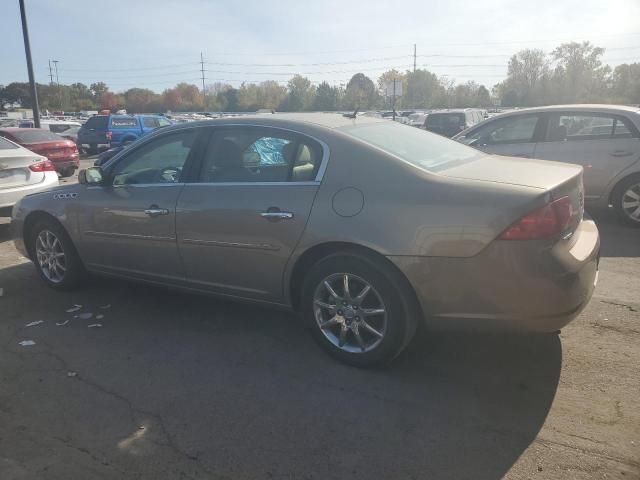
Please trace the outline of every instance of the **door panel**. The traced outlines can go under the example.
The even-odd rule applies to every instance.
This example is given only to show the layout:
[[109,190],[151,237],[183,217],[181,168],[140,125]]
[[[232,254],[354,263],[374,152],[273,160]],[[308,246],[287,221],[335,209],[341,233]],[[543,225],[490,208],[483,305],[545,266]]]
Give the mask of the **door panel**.
[[536,158],[579,164],[584,167],[585,198],[594,200],[602,196],[610,183],[618,174],[640,159],[640,139],[633,137],[626,128],[620,136],[617,132],[624,126],[623,120],[611,115],[585,112],[568,112],[550,115],[545,142],[539,143],[535,151]]
[[[283,299],[282,280],[286,264],[304,229],[318,186],[314,184],[276,183],[235,184],[231,183],[187,184],[178,200],[176,229],[178,233],[178,245],[185,267],[188,280],[198,287],[222,293],[277,302]],[[273,218],[262,213],[268,213],[292,214],[291,218]]]
[[[176,246],[175,225],[175,210],[176,202],[183,184],[155,185],[157,186],[131,185],[100,187],[89,187],[82,195],[82,202],[79,214],[79,226],[82,237],[81,255],[88,267],[101,270],[147,277],[163,277],[167,279],[180,279],[184,277]],[[153,209],[161,212],[153,213]]]

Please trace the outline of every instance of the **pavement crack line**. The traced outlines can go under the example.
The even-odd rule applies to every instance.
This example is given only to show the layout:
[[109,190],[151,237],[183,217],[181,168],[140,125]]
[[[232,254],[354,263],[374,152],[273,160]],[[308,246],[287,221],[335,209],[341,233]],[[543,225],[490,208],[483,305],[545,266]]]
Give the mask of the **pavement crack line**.
[[540,437],[534,439],[534,443],[538,443],[547,447],[553,445],[562,447],[577,451],[587,455],[591,455],[606,459],[623,465],[640,468],[640,463],[631,459],[616,457],[608,454],[604,452],[592,449],[580,447],[566,443],[552,440]]
[[606,304],[625,308],[631,312],[635,312],[636,313],[640,312],[638,309],[632,306],[622,303],[604,300],[600,300],[600,302]]

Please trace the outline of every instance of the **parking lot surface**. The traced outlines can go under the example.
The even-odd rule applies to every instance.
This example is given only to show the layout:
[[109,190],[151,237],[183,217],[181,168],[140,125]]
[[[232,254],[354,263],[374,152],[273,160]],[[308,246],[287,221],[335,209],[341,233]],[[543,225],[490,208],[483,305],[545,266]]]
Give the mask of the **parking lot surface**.
[[5,222],[0,221],[0,457],[0,479],[152,479],[282,478],[545,479],[640,479],[640,232],[602,216],[600,224],[603,245],[599,283],[589,307],[559,335],[523,335],[423,332],[397,360],[383,369],[362,370],[341,365],[322,353],[293,314],[112,280],[91,279],[82,290],[67,293],[50,290],[39,280],[32,265],[14,250]]

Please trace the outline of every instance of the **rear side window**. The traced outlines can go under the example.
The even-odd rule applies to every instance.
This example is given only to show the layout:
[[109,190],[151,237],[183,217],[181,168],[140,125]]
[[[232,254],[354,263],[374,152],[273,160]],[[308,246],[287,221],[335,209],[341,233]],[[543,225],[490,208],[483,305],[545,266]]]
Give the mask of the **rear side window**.
[[266,182],[303,182],[315,180],[323,155],[322,147],[312,140],[292,132],[266,128],[252,127],[219,128],[213,134],[205,153],[200,179],[201,183]]
[[500,119],[489,123],[477,129],[473,132],[461,139],[462,143],[474,146],[525,143],[529,143],[533,141],[536,127],[538,120],[538,115],[523,115]]
[[155,128],[159,127],[157,119],[150,117],[144,117],[143,120],[142,118],[144,127],[149,128]]
[[112,128],[128,128],[135,127],[138,125],[136,117],[113,117],[111,120],[111,124]]
[[426,126],[441,127],[459,127],[465,124],[465,113],[437,113],[435,114],[431,114],[427,117],[426,122]]
[[633,128],[628,120],[620,118],[616,118],[614,124],[613,138],[636,138],[639,136],[637,130]]
[[[575,141],[605,139],[611,138],[614,134],[614,125],[616,122],[616,118],[608,115],[590,114],[555,114],[550,116],[547,131],[547,141]],[[624,135],[623,131],[619,132]]]
[[84,125],[86,128],[100,130],[106,130],[108,122],[108,116],[94,116],[90,117]]

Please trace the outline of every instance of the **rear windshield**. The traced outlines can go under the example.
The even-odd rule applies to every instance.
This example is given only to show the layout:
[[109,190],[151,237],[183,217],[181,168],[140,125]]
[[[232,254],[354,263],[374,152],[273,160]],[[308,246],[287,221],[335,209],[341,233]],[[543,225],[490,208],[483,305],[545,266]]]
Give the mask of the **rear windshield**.
[[18,146],[6,139],[2,137],[0,137],[0,150],[4,150],[15,149],[19,148]]
[[60,136],[52,132],[47,130],[37,129],[26,129],[22,130],[16,130],[11,132],[11,135],[16,138],[19,142],[24,143],[30,143],[46,141],[57,140],[59,141],[62,140]]
[[343,127],[339,129],[344,133],[388,152],[418,167],[426,170],[435,171],[451,166],[452,164],[475,159],[484,156],[481,152],[448,139],[420,129],[390,122]]
[[135,118],[129,117],[113,117],[111,123],[112,127],[136,127],[137,125],[137,121]]
[[103,129],[101,130],[106,130],[107,125],[108,121],[108,116],[94,116],[89,118],[84,125],[85,127],[94,129],[98,130]]
[[425,123],[429,126],[437,126],[448,127],[452,126],[457,127],[461,126],[465,124],[465,113],[432,113],[427,118]]

